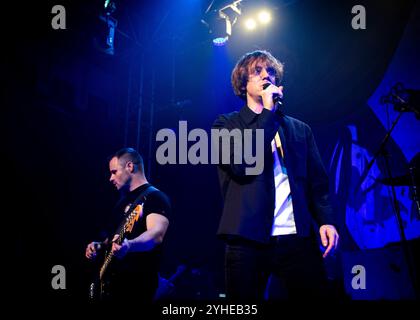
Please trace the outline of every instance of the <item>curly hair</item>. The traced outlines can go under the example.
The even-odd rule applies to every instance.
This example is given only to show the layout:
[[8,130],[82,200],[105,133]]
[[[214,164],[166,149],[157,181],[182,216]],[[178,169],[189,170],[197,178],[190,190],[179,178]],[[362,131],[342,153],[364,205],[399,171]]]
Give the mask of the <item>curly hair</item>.
[[248,80],[249,74],[253,71],[251,68],[256,62],[260,62],[264,63],[268,67],[275,69],[275,85],[279,87],[283,74],[283,69],[284,65],[275,58],[272,54],[267,51],[263,50],[255,50],[257,51],[249,52],[242,56],[236,64],[232,72],[231,81],[235,95],[239,96],[241,99],[246,100],[246,87]]

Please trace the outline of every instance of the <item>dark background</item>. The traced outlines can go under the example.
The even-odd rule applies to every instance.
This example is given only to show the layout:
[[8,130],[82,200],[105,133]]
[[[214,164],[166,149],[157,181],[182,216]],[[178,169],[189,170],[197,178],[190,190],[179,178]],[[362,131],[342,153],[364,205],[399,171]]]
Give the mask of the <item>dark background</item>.
[[[369,151],[374,151],[386,131],[366,103],[382,79],[395,52],[416,1],[263,1],[274,10],[275,20],[265,30],[248,35],[237,26],[226,47],[213,47],[208,32],[200,20],[210,1],[189,0],[143,2],[127,0],[117,2],[118,31],[115,37],[115,55],[107,55],[97,48],[104,41],[105,25],[98,18],[103,1],[61,1],[66,10],[66,30],[53,30],[51,9],[56,3],[49,1],[4,6],[2,25],[2,154],[6,228],[13,233],[6,246],[12,246],[11,282],[19,299],[84,299],[91,268],[84,258],[85,244],[98,238],[117,195],[109,183],[107,156],[124,146],[137,147],[144,157],[149,180],[170,196],[173,206],[173,215],[167,236],[161,274],[169,278],[182,263],[200,271],[203,295],[210,297],[223,291],[223,244],[215,236],[222,205],[215,167],[210,165],[159,165],[155,158],[155,133],[162,128],[172,128],[177,132],[178,120],[187,120],[189,129],[202,128],[208,131],[218,114],[239,109],[244,103],[233,95],[230,85],[230,73],[237,59],[246,52],[257,49],[268,49],[285,64],[284,84],[287,113],[310,124],[314,131],[322,157],[327,166],[343,127],[350,123],[365,128],[360,139]],[[67,273],[67,290],[57,291],[51,289],[51,270],[54,265],[64,265]],[[357,4],[365,5],[367,13],[367,30],[351,29],[351,8]],[[400,149],[390,141],[395,162],[407,163]],[[343,248],[356,249],[348,237]],[[250,13],[254,2],[244,1]],[[397,164],[394,171],[402,171]]]

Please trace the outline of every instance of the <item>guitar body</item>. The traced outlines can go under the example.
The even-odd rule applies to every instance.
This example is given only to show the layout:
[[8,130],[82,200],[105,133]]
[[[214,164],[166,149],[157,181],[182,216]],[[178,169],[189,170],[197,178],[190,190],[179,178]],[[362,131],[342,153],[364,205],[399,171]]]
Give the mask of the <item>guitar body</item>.
[[102,288],[100,280],[99,280],[91,282],[89,288],[89,299],[97,301],[102,300],[103,295]]
[[92,277],[92,280],[89,285],[89,299],[96,301],[106,300],[106,298],[110,296],[110,291],[109,289],[110,281],[108,273],[101,280],[100,274],[100,270],[102,270],[104,263],[110,251],[110,246],[108,245],[102,244],[101,249],[97,251],[97,257],[95,258],[93,270],[95,271]]
[[92,281],[89,288],[89,298],[92,300],[98,301],[107,300],[110,296],[110,289],[109,291],[110,281],[108,280],[103,280],[97,279],[96,281]]
[[101,279],[98,275],[96,275],[89,285],[89,299],[95,301],[101,301],[105,300],[110,297],[110,285],[111,279],[108,279],[108,276]]

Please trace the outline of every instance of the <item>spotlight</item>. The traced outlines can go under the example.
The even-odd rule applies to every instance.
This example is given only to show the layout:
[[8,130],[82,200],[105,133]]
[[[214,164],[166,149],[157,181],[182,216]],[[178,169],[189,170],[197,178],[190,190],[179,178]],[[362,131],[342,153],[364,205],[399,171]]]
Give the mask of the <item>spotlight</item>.
[[106,0],[104,3],[104,8],[105,14],[109,16],[110,15],[116,10],[116,6],[115,2],[114,2],[110,0]]
[[211,33],[213,38],[213,45],[220,46],[224,45],[232,34],[232,26],[236,23],[238,18],[241,14],[241,10],[239,6],[242,0],[238,0],[231,3],[219,9],[212,9],[213,1],[208,8],[205,13],[205,15],[201,21],[209,29],[209,33]]
[[263,11],[261,11],[258,15],[258,19],[260,22],[260,23],[264,24],[268,24],[271,20],[271,16],[270,12],[269,12],[265,10]]
[[256,24],[257,25],[255,20],[251,18],[250,18],[245,21],[245,26],[247,30],[253,30],[256,28]]
[[214,45],[217,46],[224,46],[226,43],[228,39],[227,35],[226,37],[219,37],[215,38],[212,40]]

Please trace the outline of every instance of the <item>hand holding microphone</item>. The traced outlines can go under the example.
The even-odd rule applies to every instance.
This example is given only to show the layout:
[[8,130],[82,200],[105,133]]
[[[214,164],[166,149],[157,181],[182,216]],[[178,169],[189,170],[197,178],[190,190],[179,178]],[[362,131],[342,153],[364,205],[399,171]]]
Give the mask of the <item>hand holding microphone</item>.
[[[282,89],[283,91],[283,86],[277,87],[271,83],[268,82],[263,84],[263,90],[266,91],[271,92],[272,105],[271,103],[267,104],[269,105],[268,109],[270,110],[279,108],[279,107],[283,106],[283,96]],[[263,97],[263,102],[264,100],[264,95]]]

